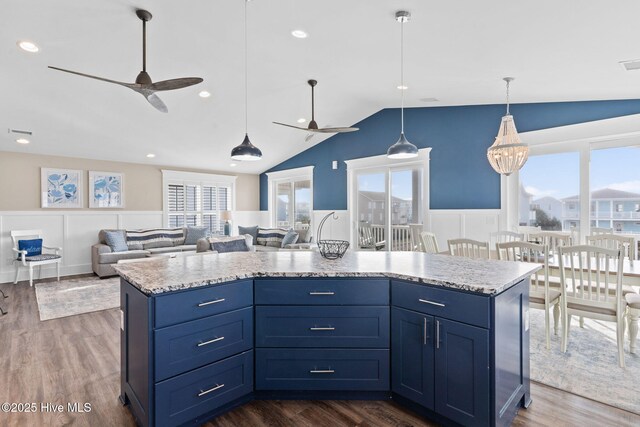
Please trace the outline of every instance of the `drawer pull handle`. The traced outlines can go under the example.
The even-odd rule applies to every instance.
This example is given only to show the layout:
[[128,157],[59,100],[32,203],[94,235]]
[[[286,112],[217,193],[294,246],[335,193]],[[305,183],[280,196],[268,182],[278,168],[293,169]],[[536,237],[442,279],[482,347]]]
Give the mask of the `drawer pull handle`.
[[310,327],[309,329],[312,331],[334,331],[335,329],[335,327]]
[[198,304],[198,307],[201,307],[209,305],[214,304],[220,303],[225,301],[225,298],[221,298],[221,299],[214,300],[201,303]]
[[335,292],[331,291],[313,291],[309,292],[309,295],[316,296],[331,296],[335,295]]
[[199,394],[198,392],[198,397],[201,397],[207,394],[222,388],[226,385],[224,384],[219,384],[221,385],[217,385],[207,390],[203,391],[201,390]]
[[309,372],[312,374],[330,374],[335,373],[335,371],[331,369],[326,369],[328,370],[310,370]]
[[221,341],[225,339],[224,335],[223,337],[219,337],[208,341],[198,343],[197,346],[200,347],[208,345],[216,342]]
[[441,307],[445,307],[445,304],[440,303],[428,300],[422,299],[418,299],[419,302],[433,305]]

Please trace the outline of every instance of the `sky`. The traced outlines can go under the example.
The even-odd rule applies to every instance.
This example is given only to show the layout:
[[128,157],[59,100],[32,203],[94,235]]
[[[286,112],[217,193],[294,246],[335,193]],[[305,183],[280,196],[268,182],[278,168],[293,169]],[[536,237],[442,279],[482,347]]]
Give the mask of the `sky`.
[[[549,196],[560,199],[566,197],[577,195],[579,191],[579,153],[573,152],[530,157],[520,172],[520,180],[526,191],[534,195],[534,200],[542,197]],[[591,161],[590,184],[592,190],[611,188],[619,190],[640,193],[640,146],[598,150],[591,150]]]

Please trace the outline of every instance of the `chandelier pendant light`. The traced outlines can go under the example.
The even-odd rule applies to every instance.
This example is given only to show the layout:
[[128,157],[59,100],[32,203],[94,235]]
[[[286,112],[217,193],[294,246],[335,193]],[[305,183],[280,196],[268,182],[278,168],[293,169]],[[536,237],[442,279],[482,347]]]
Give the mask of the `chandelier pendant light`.
[[487,151],[487,157],[489,162],[495,171],[506,176],[507,176],[521,169],[528,159],[529,150],[527,144],[522,142],[518,134],[513,117],[510,113],[509,106],[509,92],[510,82],[515,79],[511,77],[506,77],[502,79],[506,82],[506,115],[502,117],[500,127],[494,143]]
[[248,52],[247,44],[247,3],[251,0],[245,0],[244,19],[245,69],[245,136],[241,144],[233,148],[231,152],[231,157],[233,160],[244,161],[253,161],[260,160],[262,156],[261,150],[252,144],[248,135],[248,71],[247,50]]
[[391,159],[403,159],[412,158],[418,156],[418,148],[407,140],[404,134],[404,94],[406,87],[404,84],[404,24],[410,20],[411,16],[409,12],[405,11],[396,11],[395,18],[401,25],[401,44],[400,55],[401,53],[400,70],[401,80],[399,88],[401,92],[401,133],[397,142],[390,146],[387,152],[387,157]]

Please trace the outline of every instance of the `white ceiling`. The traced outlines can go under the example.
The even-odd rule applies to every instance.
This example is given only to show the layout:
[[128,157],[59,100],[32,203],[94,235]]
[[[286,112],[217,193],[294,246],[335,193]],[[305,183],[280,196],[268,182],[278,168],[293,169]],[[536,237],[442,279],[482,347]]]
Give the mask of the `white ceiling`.
[[[617,61],[640,58],[640,0],[563,0],[514,1],[416,0],[254,0],[249,5],[249,131],[252,142],[263,150],[263,160],[230,167],[229,150],[242,141],[244,130],[243,35],[243,1],[107,0],[4,0],[0,15],[0,129],[14,128],[34,131],[28,146],[15,144],[15,136],[0,132],[0,151],[16,151],[248,173],[259,173],[323,140],[321,134],[304,143],[305,132],[272,125],[273,120],[295,124],[299,117],[310,118],[310,96],[306,80],[316,77],[316,118],[320,125],[348,126],[382,109],[399,106],[399,24],[392,18],[397,9],[408,9],[414,17],[405,27],[407,106],[429,106],[501,103],[504,97],[503,75],[516,76],[512,89],[512,102],[524,102],[640,98],[640,71],[625,72]],[[52,65],[132,83],[141,67],[141,26],[133,11],[141,6],[155,15],[148,25],[148,71],[154,80],[193,76],[203,77],[205,82],[191,88],[159,94],[169,108],[168,115],[155,111],[141,96],[126,88],[46,69]],[[16,48],[17,40],[29,39],[40,45],[40,52],[32,55]],[[294,39],[289,33],[298,27],[310,33],[306,40]],[[203,100],[196,94],[205,89],[213,96]],[[425,103],[419,99],[434,96],[439,102]],[[156,159],[146,159],[146,153],[156,153]]]

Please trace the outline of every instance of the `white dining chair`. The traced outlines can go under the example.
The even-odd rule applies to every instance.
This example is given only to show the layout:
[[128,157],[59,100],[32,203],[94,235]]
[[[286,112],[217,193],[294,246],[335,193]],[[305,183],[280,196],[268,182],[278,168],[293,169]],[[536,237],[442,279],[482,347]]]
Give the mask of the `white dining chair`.
[[420,237],[420,233],[422,233],[424,229],[424,224],[409,224],[410,231],[411,247],[413,251],[423,251],[422,247],[422,243]]
[[489,239],[490,247],[495,247],[496,244],[501,243],[511,242],[518,241],[525,241],[525,237],[524,233],[519,233],[511,231],[497,231],[490,233]]
[[488,242],[484,242],[471,239],[466,239],[451,239],[447,241],[450,255],[471,258],[479,258],[490,259],[490,254],[489,246]]
[[423,252],[436,254],[440,252],[436,236],[434,233],[425,231],[420,234],[420,238]]
[[51,247],[42,245],[43,248],[54,252],[52,253],[43,253],[39,255],[27,256],[27,251],[19,249],[19,240],[42,239],[43,237],[42,230],[36,229],[30,230],[16,230],[9,232],[13,243],[12,251],[17,255],[13,262],[15,269],[15,277],[14,284],[18,283],[19,272],[21,267],[27,268],[29,272],[29,280],[30,286],[33,286],[33,271],[34,267],[38,267],[38,278],[41,278],[41,269],[43,265],[56,264],[57,281],[60,281],[60,264],[62,260],[62,248],[58,247]]
[[548,248],[543,245],[519,241],[514,242],[496,243],[496,249],[499,260],[521,261],[541,264],[543,268],[532,275],[530,279],[530,288],[529,303],[530,307],[544,310],[545,314],[545,326],[546,346],[549,351],[550,347],[550,323],[549,318],[551,314],[551,309],[553,306],[554,331],[554,335],[558,335],[558,325],[562,312],[561,296],[562,288],[550,288],[548,279],[549,275],[549,257]]
[[606,233],[602,233],[600,234],[592,235],[587,237],[587,244],[610,249],[618,249],[623,251],[623,256],[628,258],[631,263],[636,259],[636,244],[633,236],[624,236]]
[[524,241],[529,241],[529,234],[534,233],[536,233],[542,231],[540,226],[517,226],[516,225],[515,230],[517,233],[524,234]]
[[562,353],[567,351],[570,329],[571,316],[575,315],[603,321],[607,321],[616,323],[618,358],[619,366],[624,368],[624,338],[625,318],[627,303],[622,291],[623,254],[620,250],[608,249],[590,245],[576,245],[559,247],[560,278],[563,291],[562,296],[562,324],[563,328],[562,343]]
[[557,255],[557,249],[562,246],[570,246],[573,242],[573,238],[571,234],[572,233],[551,231],[541,231],[528,234],[528,242],[542,244],[548,247],[550,256]]

